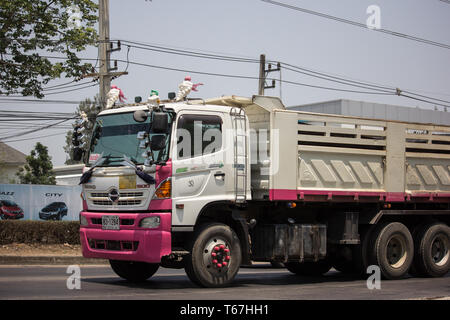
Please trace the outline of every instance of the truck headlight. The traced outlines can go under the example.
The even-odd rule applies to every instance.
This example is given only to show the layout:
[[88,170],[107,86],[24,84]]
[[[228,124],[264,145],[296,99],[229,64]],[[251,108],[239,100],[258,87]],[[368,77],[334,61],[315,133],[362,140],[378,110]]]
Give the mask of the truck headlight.
[[148,217],[141,220],[139,226],[143,228],[158,228],[160,225],[160,217],[158,216],[151,216],[153,217]]
[[171,196],[171,178],[169,178],[160,183],[160,184],[156,189],[153,199],[169,199]]

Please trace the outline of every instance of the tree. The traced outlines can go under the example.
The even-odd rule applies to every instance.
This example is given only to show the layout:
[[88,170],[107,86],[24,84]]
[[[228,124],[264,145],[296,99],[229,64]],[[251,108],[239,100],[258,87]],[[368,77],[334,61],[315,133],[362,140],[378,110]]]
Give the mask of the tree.
[[19,178],[21,184],[32,184],[55,185],[56,183],[55,176],[52,170],[53,166],[51,160],[51,158],[48,154],[48,148],[39,142],[35,144],[35,149],[31,151],[30,155],[26,157],[26,163],[16,174]]
[[[85,101],[81,102],[78,107],[76,111],[76,115],[78,115],[82,112],[86,113],[89,120],[88,124],[85,127],[85,131],[83,134],[88,137],[91,137],[97,114],[100,112],[101,108],[98,95],[96,95],[93,101],[90,99],[85,99]],[[72,140],[73,130],[69,130],[66,135],[66,144],[63,148],[68,155],[68,157],[65,162],[66,165],[75,164],[81,162],[73,161],[72,147]],[[87,144],[83,151],[87,152],[89,147]]]
[[[77,53],[86,49],[87,45],[96,45],[97,33],[93,26],[97,21],[97,4],[89,0],[15,0],[13,1],[0,1],[0,93],[9,95],[19,93],[25,96],[33,95],[39,98],[43,98],[42,86],[48,83],[51,79],[60,78],[64,73],[67,78],[78,77],[92,70],[92,65],[88,63],[82,63]],[[49,53],[53,56],[63,57],[56,60],[47,57]]]

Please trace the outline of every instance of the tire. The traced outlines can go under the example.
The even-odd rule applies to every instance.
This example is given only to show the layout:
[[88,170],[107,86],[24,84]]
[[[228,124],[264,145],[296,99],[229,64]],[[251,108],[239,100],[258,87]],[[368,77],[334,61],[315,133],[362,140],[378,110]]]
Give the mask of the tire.
[[447,274],[450,270],[450,227],[441,223],[432,223],[421,228],[416,232],[414,237],[415,249],[415,255],[413,263],[413,274],[418,276],[435,277],[441,277]]
[[159,264],[156,264],[141,262],[125,261],[115,260],[110,260],[110,264],[113,270],[116,274],[122,278],[134,283],[142,282],[146,280],[156,273],[159,267]]
[[371,265],[378,265],[380,268],[381,274],[384,279],[401,279],[407,274],[412,264],[414,253],[414,246],[413,239],[410,232],[406,226],[398,222],[396,222],[379,224],[372,232],[371,240],[368,248],[369,252],[369,261]]
[[368,248],[370,243],[370,239],[375,226],[371,225],[366,227],[362,227],[360,231],[360,244],[353,247],[352,254],[352,258],[354,269],[356,274],[363,276],[367,276],[367,269],[369,265],[369,252]]
[[328,259],[324,259],[317,262],[302,262],[304,263],[296,262],[291,262],[285,263],[286,268],[291,272],[297,275],[312,276],[319,276],[323,275],[329,271],[332,267],[330,262]]
[[207,287],[224,287],[229,285],[234,279],[240,267],[242,259],[240,242],[235,232],[227,225],[215,223],[201,226],[194,236],[191,246],[190,254],[185,259],[185,270],[187,275],[191,281],[200,286]]
[[286,267],[284,265],[284,263],[275,261],[270,261],[271,267],[274,268],[282,268]]
[[355,265],[353,259],[355,248],[353,248],[357,245],[353,245],[351,246],[345,246],[339,249],[331,259],[333,268],[334,268],[338,271],[345,274],[352,274],[356,273]]

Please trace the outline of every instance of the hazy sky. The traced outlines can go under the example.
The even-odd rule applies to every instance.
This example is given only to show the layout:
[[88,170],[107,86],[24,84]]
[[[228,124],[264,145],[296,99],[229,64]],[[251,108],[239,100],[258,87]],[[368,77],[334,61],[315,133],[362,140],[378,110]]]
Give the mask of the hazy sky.
[[[136,0],[128,1],[110,0],[110,34],[112,39],[125,39],[181,49],[258,59],[263,52],[268,60],[279,61],[357,80],[407,89],[445,100],[450,100],[450,50],[400,38],[276,6],[257,0],[229,0],[225,1],[205,0],[182,1],[178,0]],[[450,4],[439,0],[339,0],[278,0],[282,2],[365,24],[369,16],[366,12],[369,5],[378,5],[381,10],[381,28],[443,43],[450,44]],[[129,60],[159,66],[206,72],[258,77],[259,65],[255,63],[229,62],[195,58],[141,50],[132,48],[129,53]],[[276,88],[266,90],[266,95],[281,96],[285,105],[289,106],[343,98],[425,108],[434,107],[428,104],[400,97],[349,93],[316,89],[282,83],[281,89],[278,83]],[[158,90],[162,98],[166,98],[168,92],[176,90],[186,73],[128,65],[129,75],[118,78],[113,83],[120,87],[130,102],[138,95],[146,99],[152,89]],[[225,95],[250,96],[257,93],[258,81],[254,80],[202,75],[191,73],[193,82],[202,82],[199,92],[191,96],[209,98]],[[27,155],[38,140],[48,147],[55,166],[63,165],[66,155],[62,148],[65,143],[65,129],[48,129],[22,137],[23,139],[56,134],[55,136],[18,142],[6,142]],[[76,105],[12,103],[0,102],[1,110],[14,110],[72,112],[76,109]],[[348,89],[357,89],[283,70],[281,76],[283,80]],[[45,97],[45,99],[72,100],[82,100],[98,93],[98,86],[87,89]],[[113,53],[112,58],[126,60],[127,47],[122,44],[122,51]],[[97,48],[90,48],[83,56],[89,58],[97,58]],[[67,82],[72,79],[61,79],[48,84],[52,85]],[[127,63],[119,63],[119,71],[125,69]],[[273,73],[269,76],[278,78],[280,73]]]

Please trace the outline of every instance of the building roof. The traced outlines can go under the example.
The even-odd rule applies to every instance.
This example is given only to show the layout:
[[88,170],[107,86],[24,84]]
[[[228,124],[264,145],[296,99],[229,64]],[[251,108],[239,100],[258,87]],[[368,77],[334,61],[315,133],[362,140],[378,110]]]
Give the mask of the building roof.
[[21,152],[2,142],[0,142],[0,163],[5,164],[22,165],[26,163],[26,155]]
[[333,114],[366,118],[373,119],[391,120],[398,121],[436,125],[450,125],[450,112],[439,110],[425,109],[378,103],[359,101],[344,99],[328,101],[288,107],[288,110],[293,110],[320,113]]

